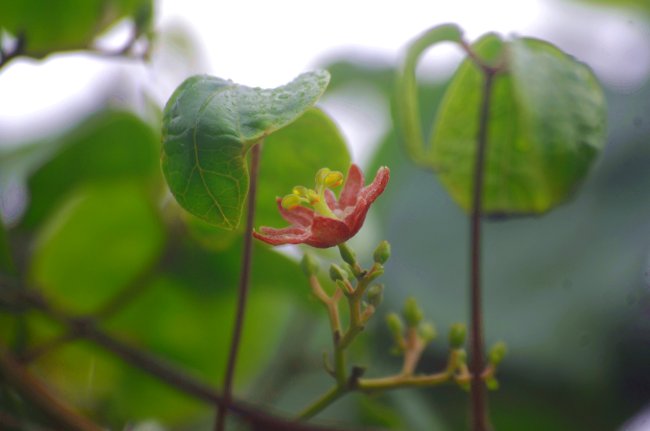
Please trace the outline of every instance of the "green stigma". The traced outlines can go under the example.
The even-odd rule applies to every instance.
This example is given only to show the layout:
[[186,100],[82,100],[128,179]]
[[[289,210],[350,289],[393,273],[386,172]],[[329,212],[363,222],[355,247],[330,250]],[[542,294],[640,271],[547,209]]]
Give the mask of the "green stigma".
[[327,205],[325,197],[325,190],[329,188],[334,188],[343,184],[344,178],[343,174],[338,171],[333,171],[328,168],[322,168],[316,173],[315,180],[316,186],[314,190],[303,186],[294,186],[291,193],[283,197],[281,204],[283,208],[290,210],[302,204],[307,204],[313,207],[316,212],[324,216],[336,219],[338,218]]

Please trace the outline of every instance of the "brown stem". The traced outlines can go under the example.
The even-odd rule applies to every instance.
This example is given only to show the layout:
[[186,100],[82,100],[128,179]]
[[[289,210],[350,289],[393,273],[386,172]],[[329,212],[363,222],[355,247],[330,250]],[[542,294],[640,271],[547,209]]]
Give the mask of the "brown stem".
[[32,403],[47,416],[50,421],[57,426],[67,430],[76,431],[101,431],[103,428],[75,412],[61,400],[50,393],[48,389],[25,368],[17,361],[11,357],[9,353],[2,351],[0,354],[0,371],[2,375],[2,379],[10,384],[15,390]]
[[471,326],[470,330],[471,360],[471,413],[473,431],[490,431],[488,408],[485,385],[481,377],[481,373],[484,362],[484,346],[481,285],[481,220],[485,162],[488,140],[488,128],[494,69],[482,68],[484,74],[483,97],[479,117],[479,124],[474,172],[470,230],[471,268],[470,293],[470,304]]
[[241,265],[240,281],[238,291],[238,299],[232,338],[224,381],[223,393],[225,402],[218,405],[214,431],[223,431],[227,414],[227,406],[231,399],[232,393],[232,387],[241,337],[243,329],[252,263],[252,235],[255,211],[255,206],[259,168],[259,159],[262,142],[253,145],[251,151],[250,181],[248,194],[246,223],[244,235],[244,246]]
[[235,400],[226,401],[224,396],[209,386],[181,371],[151,354],[140,350],[117,339],[98,328],[92,320],[71,318],[59,310],[54,308],[42,297],[34,291],[23,291],[2,299],[29,305],[39,310],[52,319],[67,326],[69,332],[78,334],[80,338],[93,342],[121,359],[125,362],[157,378],[162,382],[196,399],[212,404],[222,405],[251,425],[253,430],[276,431],[322,431],[340,429],[329,426],[326,427],[296,423],[263,411],[249,404]]

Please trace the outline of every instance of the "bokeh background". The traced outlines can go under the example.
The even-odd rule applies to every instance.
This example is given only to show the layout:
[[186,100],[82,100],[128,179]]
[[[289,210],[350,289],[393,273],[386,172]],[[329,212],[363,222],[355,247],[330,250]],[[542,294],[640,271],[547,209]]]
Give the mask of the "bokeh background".
[[[394,248],[384,279],[387,291],[378,316],[400,308],[406,296],[415,296],[443,335],[454,321],[467,321],[468,219],[446,194],[433,173],[418,170],[405,156],[393,126],[393,83],[403,47],[420,32],[442,22],[456,22],[472,40],[488,31],[545,38],[592,67],[606,90],[609,116],[607,147],[574,200],[543,216],[485,223],[485,310],[488,343],[504,339],[510,350],[500,373],[501,388],[489,396],[496,430],[650,430],[650,4],[647,0],[551,1],[328,2],[324,4],[243,1],[216,5],[198,1],[159,0],[149,10],[147,1],[100,2],[101,21],[72,13],[84,9],[73,2],[12,1],[0,2],[1,42],[6,52],[14,45],[19,32],[8,17],[22,7],[44,29],[67,28],[67,32],[42,32],[34,50],[0,68],[0,208],[20,280],[42,290],[53,302],[73,314],[95,314],[106,330],[157,353],[216,386],[220,385],[229,341],[239,267],[240,234],[214,230],[183,213],[166,193],[159,166],[161,108],[176,86],[193,73],[207,73],[252,86],[275,87],[306,70],[323,67],[332,73],[332,82],[320,105],[338,125],[351,153],[330,154],[303,134],[283,137],[306,152],[267,152],[267,177],[303,157],[335,168],[354,160],[371,174],[380,165],[390,165],[393,178],[353,245],[367,262],[377,241],[388,239]],[[331,385],[320,364],[322,351],[330,347],[325,314],[312,299],[295,259],[303,250],[283,247],[280,254],[260,244],[256,249],[252,294],[236,383],[238,396],[291,415]],[[73,340],[38,353],[38,349],[65,331],[37,313],[2,307],[0,337],[17,352],[34,354],[28,364],[60,397],[110,428],[210,430],[213,409],[188,399],[88,343]],[[405,390],[369,397],[351,394],[317,417],[323,422],[376,425],[398,430],[460,430],[467,425],[467,394],[452,386],[425,390]],[[452,47],[443,46],[428,53],[419,71],[423,124],[431,123],[447,82],[463,55]],[[389,373],[400,367],[380,317],[368,329],[353,352],[353,362],[367,366],[369,375]],[[2,384],[0,409],[37,424],[43,418]],[[426,353],[421,370],[430,372],[444,363],[446,345],[442,336]],[[112,55],[128,42],[135,28],[143,31],[131,57],[146,51],[146,59]],[[323,253],[323,263],[336,258],[335,253]],[[265,191],[271,196],[285,194],[285,189]]]

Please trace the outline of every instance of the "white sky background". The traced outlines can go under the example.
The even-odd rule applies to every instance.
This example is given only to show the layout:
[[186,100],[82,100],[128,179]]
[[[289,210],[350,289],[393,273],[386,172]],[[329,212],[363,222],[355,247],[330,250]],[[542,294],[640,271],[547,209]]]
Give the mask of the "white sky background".
[[[507,34],[530,35],[546,39],[591,65],[604,83],[624,91],[631,91],[644,83],[650,68],[650,29],[639,16],[606,9],[597,10],[560,0],[402,0],[398,2],[359,0],[327,0],[320,9],[314,2],[288,0],[266,1],[243,0],[213,3],[202,0],[163,0],[158,2],[157,21],[159,27],[180,24],[185,26],[199,43],[205,62],[199,72],[212,74],[251,86],[272,87],[286,83],[302,72],[314,68],[318,61],[342,51],[365,50],[384,57],[389,61],[396,61],[407,42],[432,25],[453,21],[463,28],[468,39],[472,40],[489,31]],[[83,54],[65,54],[48,57],[45,61],[17,60],[0,72],[0,145],[47,135],[67,124],[70,118],[82,116],[94,107],[94,93],[111,70],[122,70],[131,75],[139,74],[158,94],[161,104],[184,77],[173,83],[156,81],[156,75],[139,65],[123,61],[91,58]],[[350,144],[355,159],[366,159],[368,151],[367,145],[383,133],[382,125],[387,124],[388,107],[370,103],[373,95],[358,87],[349,98],[325,98],[324,106],[340,125]],[[435,72],[450,73],[462,56],[456,48],[442,45],[426,56],[422,70],[430,76]]]

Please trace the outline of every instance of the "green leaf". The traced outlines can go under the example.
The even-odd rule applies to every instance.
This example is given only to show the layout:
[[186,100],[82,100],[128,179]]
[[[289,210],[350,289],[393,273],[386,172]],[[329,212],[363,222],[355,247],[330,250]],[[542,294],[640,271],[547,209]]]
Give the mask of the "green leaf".
[[[606,118],[604,97],[601,88],[590,70],[550,44],[532,39],[518,39],[506,44],[494,35],[488,35],[475,44],[474,50],[486,60],[494,60],[505,54],[509,60],[508,70],[495,78],[489,125],[489,137],[483,195],[483,210],[486,215],[518,215],[542,213],[565,201],[572,195],[604,143]],[[441,104],[432,137],[431,158],[445,187],[455,201],[467,211],[470,207],[479,110],[482,95],[483,75],[471,61],[466,60],[456,73]]]
[[256,226],[283,226],[287,223],[279,214],[275,198],[290,193],[294,186],[303,185],[313,189],[315,173],[323,166],[346,174],[350,164],[350,156],[345,142],[335,123],[321,110],[312,108],[292,124],[278,131],[266,139],[263,150],[263,164],[260,171],[256,209]]
[[424,139],[422,135],[422,127],[420,121],[420,110],[418,98],[418,85],[416,77],[416,68],[419,60],[423,53],[434,45],[444,42],[453,42],[460,43],[462,39],[462,31],[454,24],[445,24],[433,28],[422,34],[409,45],[402,69],[398,74],[396,103],[398,108],[395,110],[397,122],[404,136],[405,147],[413,161],[419,164],[426,164]]
[[329,75],[325,70],[302,74],[289,84],[273,89],[251,88],[218,78],[203,75],[189,78],[179,86],[166,105],[163,116],[163,143],[162,168],[171,191],[181,206],[194,215],[212,224],[231,230],[237,227],[241,217],[243,204],[248,191],[249,179],[245,155],[251,146],[260,142],[271,133],[293,122],[317,101],[324,91],[329,80]]
[[127,182],[116,182],[103,185],[95,185],[79,190],[68,199],[38,232],[36,247],[30,269],[30,281],[60,306],[78,313],[87,313],[95,311],[121,289],[148,270],[160,254],[164,240],[163,226],[152,199],[140,185]]
[[78,187],[87,184],[101,184],[122,180],[132,180],[144,183],[154,184],[160,181],[158,162],[159,145],[157,136],[151,128],[139,118],[130,113],[107,111],[92,116],[68,133],[49,145],[60,149],[29,177],[28,184],[30,201],[20,226],[33,228],[40,223],[71,193]]
[[139,28],[146,28],[151,17],[153,8],[151,0],[57,0],[56,5],[46,0],[0,0],[0,27],[17,37],[23,36],[25,40],[24,54],[39,58],[56,51],[90,48],[95,37],[123,18],[132,17]]

